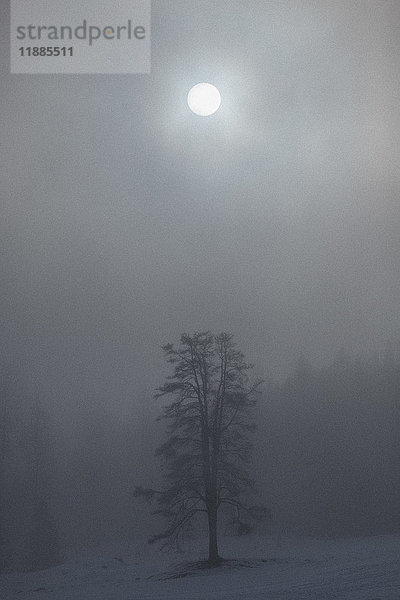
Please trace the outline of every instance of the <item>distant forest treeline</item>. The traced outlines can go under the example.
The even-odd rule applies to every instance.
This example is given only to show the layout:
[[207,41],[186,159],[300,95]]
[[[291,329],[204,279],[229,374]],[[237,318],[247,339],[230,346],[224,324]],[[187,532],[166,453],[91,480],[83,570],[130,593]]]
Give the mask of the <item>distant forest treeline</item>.
[[[267,382],[256,409],[257,432],[254,440],[253,475],[265,503],[273,515],[263,528],[274,535],[297,534],[339,536],[400,531],[400,358],[394,351],[382,361],[367,362],[348,358],[343,352],[330,366],[318,369],[302,359],[294,373],[282,384]],[[132,418],[121,418],[110,399],[110,409],[98,406],[92,398],[89,409],[83,400],[74,419],[64,426],[62,417],[51,411],[51,403],[30,396],[17,376],[4,371],[1,389],[0,418],[0,560],[3,568],[13,567],[33,569],[61,562],[65,545],[85,545],[123,536],[150,536],[152,520],[133,499],[134,486],[152,478],[155,483],[160,477],[157,462],[152,456],[164,432],[148,416],[141,418],[139,404],[154,402],[150,399],[132,399]]]
[[321,535],[347,535],[388,532],[400,529],[400,363],[395,352],[387,355],[384,361],[367,363],[359,360],[351,360],[342,352],[331,366],[315,369],[303,359],[299,361],[297,369],[282,386],[269,385],[265,402],[259,405],[258,458],[256,464],[262,488],[269,499],[278,522],[275,527],[282,530]]

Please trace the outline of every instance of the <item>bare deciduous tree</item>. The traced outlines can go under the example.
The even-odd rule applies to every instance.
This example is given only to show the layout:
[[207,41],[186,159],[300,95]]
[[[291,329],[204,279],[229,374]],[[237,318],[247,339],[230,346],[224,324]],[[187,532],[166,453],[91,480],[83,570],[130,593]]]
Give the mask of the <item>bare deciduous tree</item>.
[[251,448],[249,436],[254,429],[251,419],[251,410],[255,403],[256,392],[261,382],[250,383],[247,374],[251,366],[245,362],[243,354],[235,348],[231,335],[226,333],[213,335],[207,331],[190,335],[182,335],[179,347],[169,344],[163,347],[167,360],[174,368],[173,373],[157,391],[155,398],[172,397],[171,403],[165,405],[160,419],[168,420],[168,440],[158,448],[156,453],[164,460],[166,485],[160,490],[136,488],[135,495],[158,502],[158,509],[154,512],[167,518],[169,525],[164,532],[153,537],[150,541],[165,540],[178,540],[186,525],[200,512],[207,516],[209,540],[208,562],[215,566],[221,561],[218,550],[217,526],[220,509],[227,508],[231,521],[237,524],[239,534],[249,530],[251,521],[261,520],[267,513],[263,506],[251,505],[245,500],[254,493],[253,482],[247,472]]

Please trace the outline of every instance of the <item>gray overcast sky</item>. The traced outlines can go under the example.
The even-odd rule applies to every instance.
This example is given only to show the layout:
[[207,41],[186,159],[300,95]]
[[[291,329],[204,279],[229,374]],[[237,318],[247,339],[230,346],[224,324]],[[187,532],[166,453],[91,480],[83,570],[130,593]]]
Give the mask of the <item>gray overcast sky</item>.
[[[1,1],[1,141],[2,349],[5,368],[14,368],[51,401],[64,405],[96,398],[117,408],[149,396],[164,377],[160,344],[177,340],[182,331],[230,329],[260,375],[285,376],[302,353],[312,361],[329,362],[341,347],[358,356],[384,352],[386,340],[400,337],[399,74],[400,4],[397,0],[265,1],[176,0],[152,2],[152,73],[148,75],[9,75],[8,3]],[[210,118],[195,117],[185,103],[189,88],[201,80],[216,84],[222,95],[221,109]]]

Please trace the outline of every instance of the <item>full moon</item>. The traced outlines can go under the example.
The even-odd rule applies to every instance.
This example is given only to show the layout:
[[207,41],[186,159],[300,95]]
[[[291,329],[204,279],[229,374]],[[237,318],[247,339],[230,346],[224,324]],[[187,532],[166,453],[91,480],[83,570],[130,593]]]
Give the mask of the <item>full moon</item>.
[[221,103],[221,97],[217,88],[211,84],[207,83],[199,83],[191,88],[188,95],[188,104],[192,112],[200,116],[209,116],[217,111]]

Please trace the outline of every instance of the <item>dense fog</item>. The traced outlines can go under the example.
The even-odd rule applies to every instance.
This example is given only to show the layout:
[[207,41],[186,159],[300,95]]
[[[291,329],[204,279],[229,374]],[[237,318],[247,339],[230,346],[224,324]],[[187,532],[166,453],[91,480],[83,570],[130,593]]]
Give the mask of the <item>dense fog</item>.
[[[311,2],[252,1],[248,7],[241,2],[153,1],[152,6],[152,72],[148,75],[10,75],[8,61],[8,3],[1,0],[1,131],[1,273],[0,524],[2,565],[35,568],[60,560],[65,549],[114,539],[148,537],[160,526],[146,505],[132,495],[136,485],[159,486],[162,476],[154,451],[166,436],[159,405],[152,394],[169,373],[160,345],[178,341],[181,332],[229,331],[263,383],[254,418],[257,424],[251,472],[271,517],[261,526],[264,533],[338,536],[399,531],[400,321],[399,45],[400,3],[391,0]],[[190,112],[185,101],[190,87],[201,81],[211,81],[221,92],[222,106],[214,116],[200,119]]]
[[[399,354],[393,351],[381,362],[356,361],[340,353],[332,365],[317,369],[301,358],[295,371],[281,384],[266,383],[253,416],[257,424],[251,470],[261,498],[269,509],[269,517],[257,531],[274,536],[301,534],[334,537],[353,535],[386,533],[399,530],[398,500],[400,492],[400,479],[398,470],[400,413],[398,402],[400,379]],[[45,412],[37,400],[8,375],[2,391],[2,532],[12,549],[15,561],[26,561],[31,542],[29,537],[36,527],[45,528],[47,538],[56,538],[62,548],[80,547],[112,540],[149,538],[162,524],[162,520],[150,516],[149,507],[132,496],[135,485],[161,485],[159,461],[153,457],[155,449],[165,438],[164,425],[150,421],[139,424],[135,410],[121,418],[112,412],[84,406],[77,407],[75,421],[67,426]],[[43,496],[48,502],[38,524],[33,510]],[[153,407],[147,412],[155,415],[160,412]],[[235,532],[224,525],[224,533]]]

